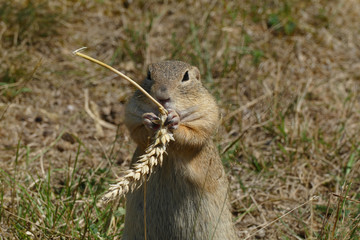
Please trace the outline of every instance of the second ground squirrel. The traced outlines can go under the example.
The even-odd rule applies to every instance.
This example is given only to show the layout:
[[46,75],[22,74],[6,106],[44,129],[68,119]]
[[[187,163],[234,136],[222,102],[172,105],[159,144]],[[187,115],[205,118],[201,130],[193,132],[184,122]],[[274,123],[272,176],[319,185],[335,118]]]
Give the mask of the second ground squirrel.
[[[169,112],[166,124],[169,130],[173,133],[175,141],[170,143],[167,148],[167,153],[164,158],[162,167],[158,167],[150,176],[146,184],[146,231],[148,240],[205,239],[219,239],[223,240],[236,239],[231,217],[227,195],[228,183],[218,152],[211,138],[217,127],[219,116],[219,110],[214,99],[201,83],[199,69],[181,61],[164,61],[148,66],[148,75],[142,83],[142,87],[164,106]],[[126,107],[125,122],[133,139],[138,145],[133,157],[132,164],[136,163],[138,157],[142,155],[148,144],[148,139],[160,127],[155,122],[159,113],[156,106],[139,91],[136,91]],[[144,184],[140,188],[131,193],[127,194],[125,225],[123,239],[129,240],[144,239]]]

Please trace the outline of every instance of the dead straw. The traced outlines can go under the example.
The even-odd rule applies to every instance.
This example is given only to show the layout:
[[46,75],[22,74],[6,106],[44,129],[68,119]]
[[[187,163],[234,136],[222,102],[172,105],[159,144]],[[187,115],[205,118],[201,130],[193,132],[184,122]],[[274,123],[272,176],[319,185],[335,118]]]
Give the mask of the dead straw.
[[318,199],[318,196],[312,196],[309,200],[296,207],[277,218],[272,221],[261,226],[258,227],[261,229],[259,229],[253,233],[249,236],[244,239],[245,240],[246,240],[252,237],[257,233],[263,229],[264,229],[281,219],[297,209],[309,203]]

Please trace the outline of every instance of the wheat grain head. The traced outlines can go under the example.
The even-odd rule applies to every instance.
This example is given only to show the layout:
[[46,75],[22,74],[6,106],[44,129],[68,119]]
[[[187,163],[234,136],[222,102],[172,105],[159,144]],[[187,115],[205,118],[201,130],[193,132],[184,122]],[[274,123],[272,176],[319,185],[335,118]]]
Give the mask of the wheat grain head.
[[160,118],[160,128],[155,134],[152,140],[152,144],[145,150],[145,154],[139,157],[139,159],[130,169],[125,172],[123,177],[119,178],[115,184],[110,185],[108,192],[106,192],[102,198],[102,201],[106,203],[112,200],[114,200],[123,196],[129,192],[134,190],[141,186],[143,182],[147,180],[150,176],[156,166],[159,165],[161,166],[163,162],[163,156],[166,151],[166,147],[169,142],[174,139],[172,133],[168,131],[167,127],[163,125],[168,115],[163,114]]

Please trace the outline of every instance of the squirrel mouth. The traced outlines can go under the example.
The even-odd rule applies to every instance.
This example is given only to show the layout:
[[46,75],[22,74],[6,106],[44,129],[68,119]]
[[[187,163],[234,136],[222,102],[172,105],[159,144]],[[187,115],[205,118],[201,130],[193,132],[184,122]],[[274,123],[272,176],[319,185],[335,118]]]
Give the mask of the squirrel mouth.
[[166,109],[168,110],[169,109],[173,109],[173,104],[170,99],[170,98],[166,99],[158,99],[159,103]]

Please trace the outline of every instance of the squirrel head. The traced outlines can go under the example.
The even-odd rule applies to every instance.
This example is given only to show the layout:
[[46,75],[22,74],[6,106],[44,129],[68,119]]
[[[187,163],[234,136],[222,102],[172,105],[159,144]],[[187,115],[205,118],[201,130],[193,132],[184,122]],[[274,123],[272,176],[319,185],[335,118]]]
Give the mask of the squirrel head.
[[148,68],[147,76],[141,86],[148,92],[160,103],[167,109],[183,110],[193,106],[196,106],[198,101],[206,100],[202,98],[202,94],[208,94],[204,87],[202,85],[198,68],[181,61],[163,61],[158,63],[150,64]]

